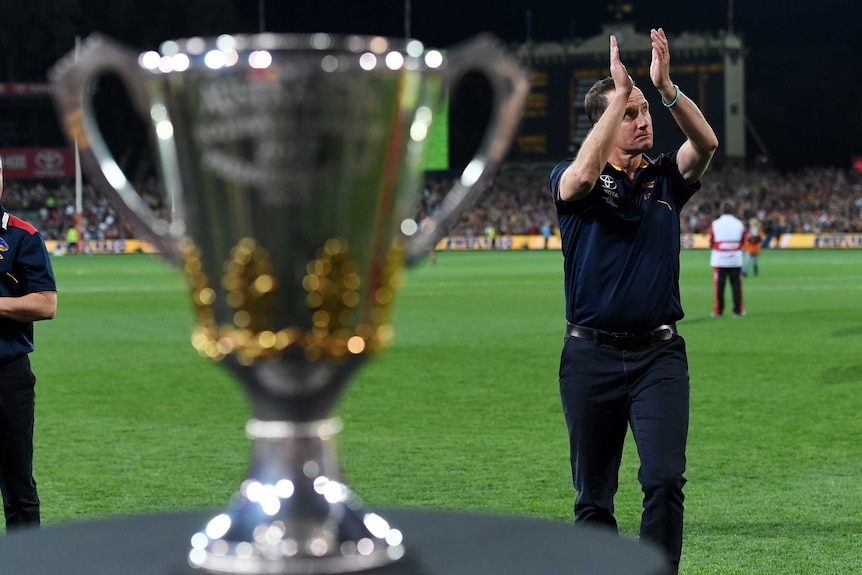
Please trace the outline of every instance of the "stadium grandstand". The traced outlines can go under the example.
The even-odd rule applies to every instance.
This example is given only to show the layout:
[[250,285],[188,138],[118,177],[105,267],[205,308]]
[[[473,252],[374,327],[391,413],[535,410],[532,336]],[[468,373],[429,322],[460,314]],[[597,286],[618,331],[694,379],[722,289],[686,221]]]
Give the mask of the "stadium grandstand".
[[[830,235],[842,234],[859,236],[862,232],[862,175],[853,169],[811,168],[792,174],[769,170],[725,166],[712,168],[705,179],[703,188],[686,207],[682,215],[682,227],[685,234],[705,234],[711,221],[716,217],[722,198],[733,198],[744,218],[758,217],[774,239],[783,234]],[[534,169],[505,169],[493,182],[477,204],[465,213],[452,229],[449,236],[469,239],[472,247],[483,249],[486,230],[492,226],[501,238],[508,236],[533,236],[532,240],[521,247],[539,243],[543,224],[555,225],[547,171],[538,166]],[[8,177],[4,197],[4,206],[35,224],[50,242],[61,243],[69,227],[75,224],[75,180],[19,180]],[[86,183],[83,187],[83,210],[82,219],[84,243],[94,242],[93,250],[115,252],[114,242],[134,239],[134,234],[122,221],[115,209]],[[427,178],[418,210],[419,219],[435,209],[453,183],[452,178],[437,176]],[[150,206],[164,217],[169,217],[169,209],[155,177],[138,180],[136,185]],[[504,241],[500,246],[515,246]]]
[[[763,222],[775,247],[862,247],[862,167],[803,168],[791,174],[778,171],[762,160],[768,155],[744,112],[744,45],[740,37],[724,31],[715,35],[686,33],[674,38],[675,55],[672,74],[711,119],[722,143],[719,154],[703,181],[703,188],[686,207],[682,217],[685,247],[704,247],[703,237],[723,198],[734,198],[745,221],[754,216]],[[531,70],[532,92],[506,164],[474,208],[465,213],[438,248],[486,248],[486,232],[491,229],[503,240],[497,246],[509,249],[543,247],[542,227],[556,225],[547,177],[554,163],[575,153],[589,128],[582,105],[584,92],[597,79],[607,74],[607,34],[615,34],[634,78],[648,81],[650,39],[623,21],[608,24],[602,34],[581,41],[516,44],[510,47]],[[1,83],[0,88],[0,152],[6,165],[4,206],[37,226],[60,254],[68,227],[80,226],[80,249],[93,252],[138,251],[142,248],[113,207],[84,180],[77,190],[73,151],[61,135],[46,83]],[[147,145],[143,127],[113,118],[108,124],[123,127],[109,144],[125,151],[118,158],[150,207],[168,217],[168,204],[156,178],[151,157],[139,150]],[[420,219],[436,208],[478,142],[476,135],[454,129],[449,132],[451,165],[429,170],[417,214]],[[486,105],[480,87],[467,96],[453,94],[450,109],[450,126]],[[667,115],[655,114],[656,132],[666,139],[656,141],[655,153],[677,147],[679,134]],[[806,238],[802,241],[779,243],[788,234]],[[116,86],[107,86],[111,101],[117,102]]]

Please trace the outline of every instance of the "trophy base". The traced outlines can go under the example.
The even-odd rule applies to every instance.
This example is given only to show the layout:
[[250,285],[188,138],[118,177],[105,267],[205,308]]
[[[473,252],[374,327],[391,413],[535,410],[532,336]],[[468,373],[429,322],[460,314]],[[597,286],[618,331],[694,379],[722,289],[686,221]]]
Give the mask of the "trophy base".
[[242,485],[230,509],[212,518],[203,529],[192,537],[188,561],[190,566],[214,573],[265,575],[307,575],[349,573],[376,568],[400,559],[404,553],[401,533],[380,516],[364,510],[352,491],[340,479],[331,439],[340,429],[340,421],[335,418],[305,423],[251,420],[247,426],[247,434],[254,440],[255,454],[251,475]]
[[[404,553],[403,544],[389,544],[386,540],[369,535],[356,541],[343,537],[331,550],[328,544],[318,539],[297,540],[288,537],[267,539],[266,534],[258,541],[230,541],[222,539],[213,541],[201,548],[194,548],[195,540],[200,538],[197,533],[193,539],[193,547],[188,556],[189,565],[206,572],[223,574],[286,575],[308,575],[352,573],[372,569],[386,565],[400,559]],[[278,534],[280,527],[261,526],[263,532],[274,530]],[[211,522],[223,521],[223,517],[217,516]]]
[[222,574],[246,574],[315,575],[349,573],[377,568],[393,561],[387,557],[372,556],[356,559],[351,558],[335,559],[307,559],[276,561],[247,560],[243,559],[215,557],[205,559],[205,563],[199,567],[211,573]]

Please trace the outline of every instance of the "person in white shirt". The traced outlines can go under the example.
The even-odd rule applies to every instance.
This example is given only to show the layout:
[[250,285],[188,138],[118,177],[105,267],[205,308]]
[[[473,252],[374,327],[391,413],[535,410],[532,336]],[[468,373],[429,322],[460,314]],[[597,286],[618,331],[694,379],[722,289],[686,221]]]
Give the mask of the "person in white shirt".
[[712,316],[717,317],[723,314],[725,303],[724,292],[726,284],[729,279],[732,295],[734,316],[738,317],[746,315],[743,302],[742,283],[742,271],[744,246],[747,234],[744,223],[735,216],[735,205],[727,200],[722,206],[722,215],[712,222],[709,231],[709,242],[711,250],[710,264],[713,269],[714,291],[714,305]]

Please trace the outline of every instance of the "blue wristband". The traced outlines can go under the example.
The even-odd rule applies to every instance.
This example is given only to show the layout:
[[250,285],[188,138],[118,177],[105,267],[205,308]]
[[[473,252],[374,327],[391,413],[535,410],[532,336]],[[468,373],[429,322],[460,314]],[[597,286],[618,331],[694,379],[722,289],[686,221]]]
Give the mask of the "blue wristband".
[[680,89],[677,84],[673,84],[676,91],[675,97],[673,101],[669,103],[665,101],[663,97],[661,97],[662,104],[667,108],[671,108],[676,105],[679,100],[681,93]]

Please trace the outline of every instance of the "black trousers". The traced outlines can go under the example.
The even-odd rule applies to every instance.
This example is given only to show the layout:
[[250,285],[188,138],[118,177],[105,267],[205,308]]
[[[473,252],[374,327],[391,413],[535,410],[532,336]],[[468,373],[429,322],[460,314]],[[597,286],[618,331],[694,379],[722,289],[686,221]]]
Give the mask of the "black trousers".
[[728,281],[730,282],[733,305],[733,313],[738,315],[743,313],[744,309],[743,302],[741,272],[741,268],[714,268],[714,293],[715,291],[713,315],[722,315],[725,308],[725,296],[724,298],[725,287]]
[[577,493],[574,506],[575,522],[618,530],[614,515],[614,497],[618,489],[620,467],[627,427],[631,427],[640,460],[638,476],[644,495],[639,537],[664,549],[674,566],[679,566],[683,537],[683,491],[689,416],[690,381],[684,339],[678,335],[669,340],[633,350],[622,350],[566,335],[560,366],[560,392],[569,435],[573,484]]
[[29,357],[25,355],[0,369],[0,491],[2,495],[7,531],[22,527],[31,527],[40,525],[40,503],[32,470],[35,399],[35,377],[31,369]]

